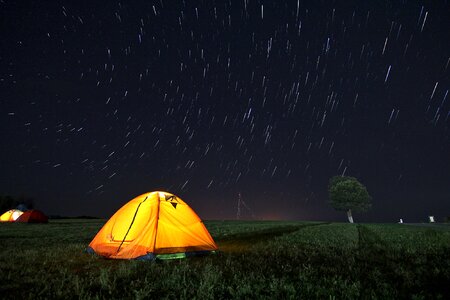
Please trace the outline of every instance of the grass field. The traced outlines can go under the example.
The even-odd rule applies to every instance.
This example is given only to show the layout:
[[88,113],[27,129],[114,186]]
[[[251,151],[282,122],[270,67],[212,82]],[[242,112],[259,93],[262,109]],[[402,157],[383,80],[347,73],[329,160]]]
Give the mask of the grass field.
[[242,298],[312,299],[372,298],[387,299],[450,299],[450,226],[426,227],[402,225],[319,223],[308,222],[210,221],[205,223],[220,249],[220,253],[210,256],[158,262],[108,260],[87,254],[83,251],[105,221],[99,220],[57,220],[45,225],[19,224],[0,224],[0,298],[152,298],[213,299]]

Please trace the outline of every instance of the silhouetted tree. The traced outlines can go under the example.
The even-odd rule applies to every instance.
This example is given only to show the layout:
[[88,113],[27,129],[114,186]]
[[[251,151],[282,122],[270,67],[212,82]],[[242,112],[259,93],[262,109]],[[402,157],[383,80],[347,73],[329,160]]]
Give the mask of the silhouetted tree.
[[0,214],[4,213],[6,211],[15,207],[16,203],[14,199],[11,196],[7,195],[0,195]]
[[342,211],[346,211],[349,222],[353,223],[352,211],[366,212],[371,206],[371,197],[368,192],[365,186],[359,182],[356,178],[352,177],[344,176],[335,176],[330,179],[328,188],[329,192],[330,204],[337,210]]

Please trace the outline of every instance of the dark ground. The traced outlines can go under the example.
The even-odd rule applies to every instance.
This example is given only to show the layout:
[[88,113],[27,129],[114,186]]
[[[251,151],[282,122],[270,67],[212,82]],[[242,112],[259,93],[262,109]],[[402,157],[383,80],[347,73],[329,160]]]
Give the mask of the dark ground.
[[221,251],[215,255],[178,260],[155,262],[109,260],[86,254],[84,250],[105,220],[53,220],[48,224],[0,224],[0,239],[2,243],[0,251],[0,293],[5,299],[70,298],[166,298],[189,299],[260,298],[299,299],[323,298],[352,299],[448,299],[450,295],[450,227],[442,225],[410,226],[395,224],[359,224],[259,221],[209,221],[205,222]]

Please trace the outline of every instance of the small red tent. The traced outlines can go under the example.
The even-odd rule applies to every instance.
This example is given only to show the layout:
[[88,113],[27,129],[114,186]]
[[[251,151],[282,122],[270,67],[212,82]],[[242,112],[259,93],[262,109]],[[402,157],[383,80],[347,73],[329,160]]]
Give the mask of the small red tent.
[[48,223],[48,217],[40,211],[36,210],[29,210],[25,212],[14,222],[31,223]]

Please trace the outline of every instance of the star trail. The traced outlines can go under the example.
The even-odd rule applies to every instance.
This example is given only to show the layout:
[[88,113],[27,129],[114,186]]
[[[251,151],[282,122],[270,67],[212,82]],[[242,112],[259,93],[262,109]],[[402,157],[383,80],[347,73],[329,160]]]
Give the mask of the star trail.
[[328,205],[327,186],[330,177],[336,175],[355,176],[366,185],[373,198],[373,210],[356,218],[372,221],[423,220],[430,214],[442,218],[450,213],[450,102],[449,98],[450,30],[450,4],[446,1],[162,1],[109,2],[104,4],[88,1],[70,1],[46,2],[1,0],[0,5],[0,165],[0,192],[15,195],[24,194],[34,198],[37,206],[49,214],[109,216],[129,199],[148,191],[165,190],[179,195],[204,218],[234,218],[239,192],[251,210],[246,216],[264,219],[340,219],[341,215]]

